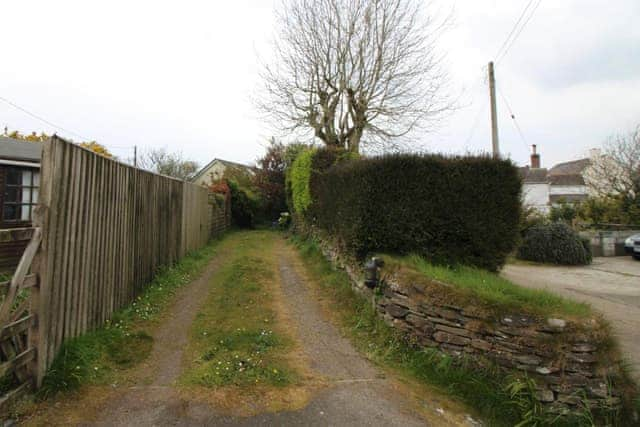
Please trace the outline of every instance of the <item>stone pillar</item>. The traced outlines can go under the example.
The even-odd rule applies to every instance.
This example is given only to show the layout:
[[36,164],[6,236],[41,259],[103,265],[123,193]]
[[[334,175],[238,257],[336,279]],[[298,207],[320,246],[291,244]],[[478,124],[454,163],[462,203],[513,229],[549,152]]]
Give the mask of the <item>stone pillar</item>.
[[602,251],[602,256],[606,257],[610,257],[615,256],[615,237],[612,232],[602,231],[604,232],[600,232]]

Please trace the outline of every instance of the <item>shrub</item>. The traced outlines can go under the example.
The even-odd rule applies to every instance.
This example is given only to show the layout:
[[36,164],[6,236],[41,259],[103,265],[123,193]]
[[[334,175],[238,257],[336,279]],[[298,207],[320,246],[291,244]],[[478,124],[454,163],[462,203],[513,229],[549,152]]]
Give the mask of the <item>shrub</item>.
[[518,251],[518,257],[522,259],[537,262],[570,265],[585,265],[591,263],[591,252],[589,242],[584,240],[572,229],[567,225],[561,222],[557,222],[546,225],[533,226],[527,233],[521,246]]
[[318,149],[310,148],[300,153],[293,163],[287,175],[287,189],[290,193],[290,197],[292,201],[292,207],[294,212],[304,216],[311,207],[313,202],[311,191],[314,179],[324,171],[328,169],[337,162],[342,160],[353,159],[357,157],[357,153],[352,153],[336,147],[324,147]]
[[579,205],[569,203],[563,200],[560,200],[559,204],[552,206],[549,213],[549,219],[553,222],[557,222],[562,221],[571,224],[578,215]]
[[253,225],[255,216],[258,209],[258,202],[248,191],[243,189],[233,180],[229,180],[228,183],[231,195],[231,212],[232,222],[239,227],[252,227]]
[[293,210],[297,213],[304,214],[311,203],[311,195],[309,186],[311,174],[312,162],[315,151],[314,149],[309,149],[302,152],[298,155],[293,163],[287,176],[287,186],[291,193],[291,199]]
[[340,241],[349,252],[359,257],[375,251],[397,253],[417,253],[437,263],[452,264],[468,264],[492,270],[498,269],[515,246],[518,238],[521,205],[520,200],[521,182],[516,169],[511,162],[483,157],[447,157],[436,155],[408,155],[404,154],[343,162],[312,179],[312,192],[314,200],[312,216],[318,226]]
[[521,211],[520,228],[520,234],[523,239],[529,229],[533,227],[538,225],[542,225],[548,222],[547,216],[539,211],[534,207],[525,205]]

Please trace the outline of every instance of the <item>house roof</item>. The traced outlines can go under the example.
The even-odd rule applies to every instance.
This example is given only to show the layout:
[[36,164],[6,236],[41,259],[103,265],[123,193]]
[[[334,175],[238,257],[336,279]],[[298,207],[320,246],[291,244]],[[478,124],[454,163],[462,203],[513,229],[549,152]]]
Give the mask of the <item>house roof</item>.
[[519,169],[520,174],[523,179],[523,182],[527,184],[542,183],[546,183],[549,181],[547,180],[548,170],[545,168],[530,168],[529,166],[525,166],[520,168]]
[[42,144],[38,142],[26,142],[3,136],[0,136],[0,159],[35,162],[40,163],[42,152]]
[[573,161],[565,162],[557,164],[549,170],[549,175],[569,175],[582,174],[584,171],[591,163],[590,159],[586,158],[582,159]]
[[585,183],[583,175],[584,171],[591,163],[589,158],[560,163],[551,168],[548,175],[549,182],[553,185],[585,185]]
[[196,173],[191,179],[191,181],[195,181],[205,173],[212,166],[217,162],[221,163],[228,167],[232,167],[245,169],[248,171],[253,172],[254,168],[250,166],[243,164],[225,160],[216,158],[215,157],[212,161],[207,164]]
[[585,169],[591,164],[589,159],[578,160],[560,163],[554,166],[550,169],[542,168],[531,168],[527,166],[519,168],[520,174],[525,184],[546,183],[553,185],[585,185],[583,174]]

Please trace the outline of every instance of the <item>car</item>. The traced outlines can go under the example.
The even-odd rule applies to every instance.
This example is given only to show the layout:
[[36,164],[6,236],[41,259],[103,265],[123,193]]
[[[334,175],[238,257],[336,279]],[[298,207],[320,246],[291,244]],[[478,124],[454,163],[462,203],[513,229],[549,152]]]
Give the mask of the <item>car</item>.
[[636,234],[629,237],[625,240],[625,253],[632,255],[635,259],[640,260],[640,234]]

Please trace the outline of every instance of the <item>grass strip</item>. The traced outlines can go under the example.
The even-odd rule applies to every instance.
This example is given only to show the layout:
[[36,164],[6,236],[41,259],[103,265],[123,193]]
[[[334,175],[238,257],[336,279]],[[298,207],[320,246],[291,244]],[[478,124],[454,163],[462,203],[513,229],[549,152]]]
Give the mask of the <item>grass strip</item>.
[[[477,410],[489,425],[504,426],[552,425],[561,426],[583,426],[593,425],[595,416],[586,406],[582,412],[570,417],[560,417],[545,410],[535,398],[535,386],[530,379],[506,375],[494,366],[479,367],[468,359],[451,357],[433,349],[416,347],[405,341],[400,333],[392,329],[379,318],[370,302],[352,289],[350,280],[344,271],[335,269],[324,257],[315,241],[293,237],[292,240],[297,247],[307,269],[318,286],[321,293],[329,299],[340,323],[356,347],[370,359],[405,376],[433,386]],[[620,420],[613,419],[610,425],[616,425]]]
[[421,257],[416,255],[400,257],[385,255],[385,260],[410,268],[420,273],[427,280],[431,278],[455,286],[460,290],[467,293],[469,297],[479,300],[488,305],[504,311],[517,310],[545,316],[560,315],[575,317],[589,317],[592,313],[589,305],[564,298],[548,291],[521,287],[495,273],[477,268],[465,266],[455,266],[455,267],[435,265]]
[[147,331],[171,301],[177,290],[195,279],[202,271],[216,252],[220,242],[215,241],[200,249],[189,254],[172,266],[163,267],[133,303],[113,314],[111,319],[104,326],[72,339],[64,343],[44,378],[42,387],[39,391],[39,396],[45,398],[60,392],[75,390],[86,384],[108,384],[114,381],[118,373],[134,366],[147,358],[152,348],[153,339]]
[[209,297],[197,316],[192,328],[190,344],[187,351],[193,362],[183,375],[183,383],[214,388],[227,386],[246,387],[261,385],[281,387],[291,384],[296,377],[294,370],[289,367],[286,361],[286,355],[291,346],[290,338],[278,328],[271,289],[276,279],[273,250],[274,233],[266,231],[253,231],[236,235],[228,242],[229,260],[212,278]]

